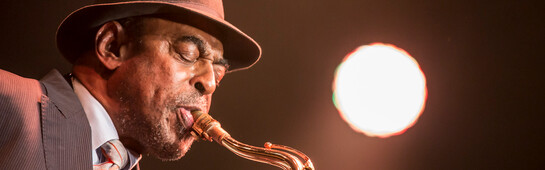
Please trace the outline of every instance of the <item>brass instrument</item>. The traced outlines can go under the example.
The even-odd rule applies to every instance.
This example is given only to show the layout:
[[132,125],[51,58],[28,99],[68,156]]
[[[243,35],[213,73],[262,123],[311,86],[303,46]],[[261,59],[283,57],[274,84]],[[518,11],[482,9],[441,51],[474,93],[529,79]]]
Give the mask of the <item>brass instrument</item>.
[[287,146],[272,144],[270,142],[266,142],[264,148],[249,145],[239,142],[234,139],[223,129],[221,127],[220,123],[214,119],[208,114],[201,111],[192,111],[192,115],[195,121],[192,127],[193,129],[192,134],[204,140],[215,141],[241,157],[251,160],[276,166],[286,170],[315,170],[309,157],[301,152]]

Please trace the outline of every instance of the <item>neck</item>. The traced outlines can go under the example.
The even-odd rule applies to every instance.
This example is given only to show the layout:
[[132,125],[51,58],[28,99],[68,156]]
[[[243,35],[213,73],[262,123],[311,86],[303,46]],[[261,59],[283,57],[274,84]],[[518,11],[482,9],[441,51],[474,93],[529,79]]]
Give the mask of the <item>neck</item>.
[[119,113],[118,108],[118,104],[108,92],[108,78],[110,77],[108,72],[107,69],[100,69],[104,67],[102,67],[93,65],[88,63],[84,64],[78,61],[73,67],[73,73],[74,77],[78,79],[81,83],[100,103],[106,110],[110,115],[113,113]]

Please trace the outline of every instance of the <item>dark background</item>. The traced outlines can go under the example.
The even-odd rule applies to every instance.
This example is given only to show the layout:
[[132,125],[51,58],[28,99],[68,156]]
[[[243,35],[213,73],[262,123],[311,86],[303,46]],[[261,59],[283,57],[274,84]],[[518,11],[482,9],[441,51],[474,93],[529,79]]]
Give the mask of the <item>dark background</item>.
[[[545,8],[543,1],[504,1],[406,0],[346,0],[342,1],[322,0],[225,0],[226,18],[262,44],[263,52],[261,61],[250,70],[228,74],[216,92],[211,112],[237,140],[259,146],[268,141],[295,147],[310,156],[319,170],[402,169],[545,169],[544,143],[544,70]],[[416,124],[401,135],[384,139],[368,137],[355,132],[341,119],[333,105],[331,88],[335,69],[346,54],[358,47],[373,42],[391,43],[406,50],[417,60],[426,76],[429,95],[425,110]],[[54,67],[65,73],[70,72],[70,65],[57,53],[54,37],[57,26],[70,12],[93,1],[43,0],[21,1],[9,0],[2,3],[0,68],[28,77],[39,78]],[[142,169],[278,169],[271,166],[242,159],[216,144],[202,141],[194,144],[192,149],[182,160],[174,162],[162,162],[146,156],[141,164]]]

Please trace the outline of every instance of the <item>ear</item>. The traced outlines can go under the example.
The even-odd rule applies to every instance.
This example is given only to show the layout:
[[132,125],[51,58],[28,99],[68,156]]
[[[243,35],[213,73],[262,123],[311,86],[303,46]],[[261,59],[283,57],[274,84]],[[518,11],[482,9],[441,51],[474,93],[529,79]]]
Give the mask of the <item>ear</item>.
[[110,70],[114,70],[122,64],[123,59],[120,55],[120,47],[124,44],[125,40],[125,36],[124,30],[120,23],[116,21],[111,21],[102,25],[96,34],[95,41],[95,52],[97,57],[101,62],[104,66]]

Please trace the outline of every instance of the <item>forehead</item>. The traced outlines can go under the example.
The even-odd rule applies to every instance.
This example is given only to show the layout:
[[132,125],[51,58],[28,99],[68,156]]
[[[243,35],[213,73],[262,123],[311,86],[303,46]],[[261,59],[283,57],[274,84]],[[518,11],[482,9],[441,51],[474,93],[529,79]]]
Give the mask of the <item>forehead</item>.
[[143,35],[155,35],[164,37],[168,39],[173,40],[178,39],[185,36],[192,36],[198,38],[202,40],[206,49],[220,52],[220,54],[223,54],[223,43],[213,36],[199,29],[192,26],[160,18],[144,17],[146,18],[141,18],[141,23],[142,21],[141,28],[140,33]]

